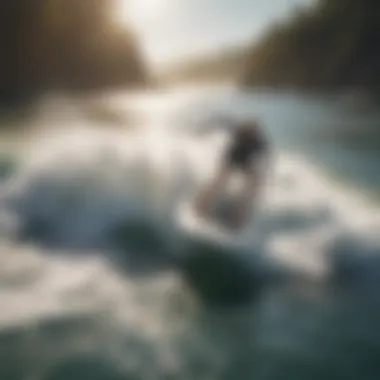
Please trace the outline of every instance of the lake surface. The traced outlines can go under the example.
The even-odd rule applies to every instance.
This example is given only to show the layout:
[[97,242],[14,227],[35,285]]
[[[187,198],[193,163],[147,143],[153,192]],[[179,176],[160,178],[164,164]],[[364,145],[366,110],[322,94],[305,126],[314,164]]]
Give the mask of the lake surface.
[[[292,94],[242,93],[230,88],[187,88],[158,93],[132,94],[114,94],[101,100],[49,98],[25,125],[30,132],[4,133],[2,141],[3,163],[0,199],[0,379],[25,380],[102,379],[269,379],[378,379],[380,343],[378,287],[380,283],[380,208],[367,195],[380,189],[380,172],[377,168],[380,153],[375,143],[380,117],[376,110],[359,111],[343,106],[337,98],[311,98]],[[191,236],[177,225],[178,205],[213,173],[228,135],[222,128],[205,133],[207,121],[220,115],[253,116],[260,119],[273,146],[273,158],[266,189],[258,211],[239,245],[225,246]]]

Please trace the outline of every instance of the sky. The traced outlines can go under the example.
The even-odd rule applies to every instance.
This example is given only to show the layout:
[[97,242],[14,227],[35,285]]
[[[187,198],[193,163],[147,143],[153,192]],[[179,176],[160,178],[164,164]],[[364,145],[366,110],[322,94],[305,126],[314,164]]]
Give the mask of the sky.
[[146,56],[154,65],[161,65],[181,60],[210,51],[216,51],[228,46],[232,46],[257,39],[263,31],[278,20],[292,14],[298,7],[311,5],[316,0],[118,0],[120,5],[117,9],[118,20],[133,27],[139,38]]

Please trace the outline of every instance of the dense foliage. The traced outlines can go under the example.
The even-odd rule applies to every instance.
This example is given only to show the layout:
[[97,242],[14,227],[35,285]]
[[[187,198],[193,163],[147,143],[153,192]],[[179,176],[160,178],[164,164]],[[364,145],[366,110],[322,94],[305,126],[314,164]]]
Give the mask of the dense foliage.
[[263,86],[313,90],[345,90],[362,93],[380,93],[380,50],[379,46],[380,36],[380,2],[376,0],[316,0],[315,6],[297,9],[292,17],[268,27],[268,31],[257,41],[246,47],[232,48],[218,54],[211,54],[181,65],[171,71],[167,77],[182,80],[202,80],[232,78],[247,86]]
[[271,29],[258,44],[254,45],[250,50],[250,56],[243,77],[243,83],[249,85],[285,86],[310,89],[349,89],[370,90],[376,92],[380,91],[380,51],[379,47],[380,35],[380,2],[376,0],[319,0],[313,8],[299,11],[295,17],[290,20]]
[[123,30],[110,20],[112,1],[96,0],[7,0],[0,3],[0,47],[1,51],[0,70],[0,104],[10,104],[34,97],[44,91],[52,89],[81,90],[95,89],[112,86],[139,84],[146,79],[145,67],[137,45],[136,39],[132,33],[123,27]]

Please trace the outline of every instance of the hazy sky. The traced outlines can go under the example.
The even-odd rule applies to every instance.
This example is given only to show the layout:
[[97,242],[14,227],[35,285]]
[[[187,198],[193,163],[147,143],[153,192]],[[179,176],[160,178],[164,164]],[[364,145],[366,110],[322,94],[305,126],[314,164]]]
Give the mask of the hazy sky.
[[147,55],[155,63],[164,63],[207,51],[220,49],[224,45],[230,45],[258,37],[262,31],[277,19],[290,15],[297,7],[312,4],[314,0],[119,0],[124,5],[118,11],[118,17],[124,20],[133,22]]

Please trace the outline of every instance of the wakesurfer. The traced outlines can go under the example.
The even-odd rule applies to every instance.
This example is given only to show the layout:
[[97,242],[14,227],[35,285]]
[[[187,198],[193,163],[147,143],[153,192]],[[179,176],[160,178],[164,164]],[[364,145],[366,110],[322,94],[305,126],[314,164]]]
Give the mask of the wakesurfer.
[[268,151],[268,145],[258,122],[254,120],[247,120],[236,123],[231,129],[232,133],[231,140],[222,155],[221,162],[214,177],[208,185],[196,196],[195,207],[196,211],[201,215],[207,218],[210,214],[215,199],[225,188],[229,179],[233,173],[240,172],[243,177],[243,186],[236,206],[233,213],[233,223],[235,228],[240,228],[246,223],[249,216],[251,201],[257,199],[263,184],[263,160]]

